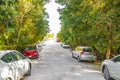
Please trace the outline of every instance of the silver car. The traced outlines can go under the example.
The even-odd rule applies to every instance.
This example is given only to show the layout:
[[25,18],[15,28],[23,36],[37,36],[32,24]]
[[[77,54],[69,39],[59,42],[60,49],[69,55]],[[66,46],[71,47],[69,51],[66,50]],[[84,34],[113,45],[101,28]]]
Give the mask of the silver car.
[[87,61],[93,61],[93,63],[96,59],[96,57],[94,51],[91,47],[83,46],[79,46],[75,48],[76,49],[72,51],[72,56],[73,58],[77,58],[78,61],[84,60]]
[[70,45],[66,44],[67,43],[63,43],[60,45],[64,48],[70,48]]
[[120,55],[119,55],[115,56],[115,57],[108,60],[104,60],[102,63],[101,68],[101,70],[105,79],[107,80],[111,80],[113,78],[116,80],[120,80]]
[[0,80],[19,80],[25,76],[25,75],[29,75],[27,76],[31,75],[31,61],[27,58],[26,58],[19,52],[15,50],[4,50],[0,51]]

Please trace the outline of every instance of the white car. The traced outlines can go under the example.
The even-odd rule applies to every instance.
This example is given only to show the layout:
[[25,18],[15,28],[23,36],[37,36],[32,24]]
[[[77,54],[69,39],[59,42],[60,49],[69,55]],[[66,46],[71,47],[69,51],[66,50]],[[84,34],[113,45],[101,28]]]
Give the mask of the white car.
[[36,46],[39,52],[42,50],[43,43],[42,45],[42,43],[38,43]]
[[67,43],[63,43],[60,45],[64,48],[70,48],[70,45],[66,44]]
[[93,61],[93,63],[96,59],[96,57],[94,51],[91,47],[83,46],[79,46],[75,48],[76,49],[72,51],[72,57],[74,58],[78,58],[76,59],[80,62],[82,60]]
[[115,56],[115,57],[108,60],[104,60],[101,65],[101,70],[105,79],[107,80],[111,80],[112,78],[116,80],[120,80],[120,55],[119,55]]
[[27,58],[26,58],[19,52],[15,50],[4,50],[0,51],[0,80],[19,80],[25,76],[25,75],[29,75],[27,76],[31,75],[31,61]]

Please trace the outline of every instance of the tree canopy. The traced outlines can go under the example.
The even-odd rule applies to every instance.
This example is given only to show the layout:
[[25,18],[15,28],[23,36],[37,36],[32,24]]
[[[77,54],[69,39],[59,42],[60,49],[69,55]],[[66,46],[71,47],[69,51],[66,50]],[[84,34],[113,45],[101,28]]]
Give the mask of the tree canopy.
[[73,48],[79,45],[83,45],[92,46],[98,50],[99,52],[100,53],[104,55],[105,53],[106,57],[106,58],[110,58],[110,55],[117,51],[117,49],[120,45],[120,8],[120,0],[56,0],[56,2],[60,4],[65,6],[64,8],[59,10],[59,11],[61,15],[60,20],[61,18],[62,24],[61,30],[58,34],[58,37],[61,41],[69,43]]
[[0,49],[17,49],[15,48],[27,45],[30,45],[42,40],[49,30],[48,27],[48,21],[46,20],[47,16],[47,12],[46,14],[44,6],[45,2],[42,0],[0,0]]

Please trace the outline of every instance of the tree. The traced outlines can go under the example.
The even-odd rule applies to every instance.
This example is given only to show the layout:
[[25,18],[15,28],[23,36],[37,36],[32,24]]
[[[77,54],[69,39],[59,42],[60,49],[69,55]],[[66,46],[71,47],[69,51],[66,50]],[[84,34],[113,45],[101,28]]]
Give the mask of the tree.
[[37,43],[37,42],[42,40],[47,33],[49,29],[48,28],[48,21],[46,19],[47,13],[45,12],[44,5],[44,1],[42,0],[12,0],[2,0],[0,4],[1,8],[0,6],[0,49],[16,49],[18,47],[23,47],[23,46]]
[[106,55],[106,58],[109,59],[111,54],[112,55],[115,52],[118,47],[120,43],[120,36],[119,32],[120,24],[119,22],[120,18],[119,14],[120,16],[119,10],[120,10],[119,6],[120,2],[119,0],[111,1],[113,0],[67,0],[69,1],[63,0],[57,0],[55,1],[61,4],[66,6],[66,7],[60,10],[59,9],[61,16],[60,18],[62,22],[62,27],[60,32],[58,33],[58,37],[63,40],[63,42],[69,41],[68,42],[74,47],[78,46],[79,45],[83,45],[94,46],[101,54],[102,55]]

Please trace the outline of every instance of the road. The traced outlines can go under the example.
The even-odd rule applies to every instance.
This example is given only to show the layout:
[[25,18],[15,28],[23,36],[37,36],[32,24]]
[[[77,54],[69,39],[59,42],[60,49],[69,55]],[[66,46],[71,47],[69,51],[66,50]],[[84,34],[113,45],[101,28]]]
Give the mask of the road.
[[31,76],[25,77],[25,80],[105,80],[102,75],[100,71],[99,72],[99,67],[89,62],[79,62],[75,59],[72,58],[71,54],[71,50],[69,49],[65,49],[61,47],[60,43],[52,42],[48,41],[47,43],[46,41],[46,46],[43,46],[43,48],[38,59],[32,59],[32,71]]

